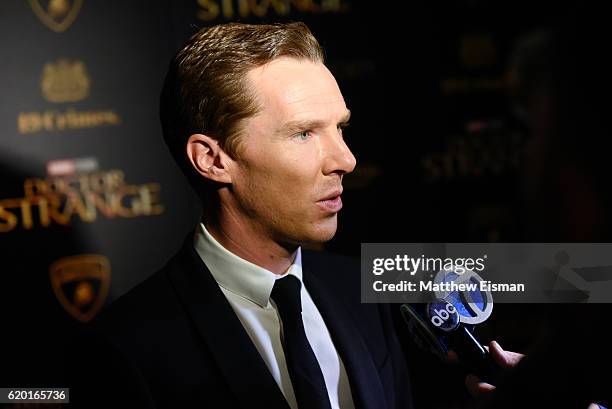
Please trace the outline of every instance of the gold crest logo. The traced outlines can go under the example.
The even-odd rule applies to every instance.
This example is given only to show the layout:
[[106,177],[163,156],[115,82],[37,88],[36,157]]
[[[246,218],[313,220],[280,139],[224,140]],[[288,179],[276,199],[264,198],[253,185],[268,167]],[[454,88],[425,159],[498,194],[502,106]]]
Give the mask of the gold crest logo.
[[84,0],[29,0],[30,5],[37,16],[45,26],[54,31],[59,33],[68,29],[75,20],[79,12]]
[[110,263],[107,257],[93,253],[62,258],[54,262],[50,267],[50,279],[54,293],[64,309],[74,318],[83,322],[88,322],[98,313],[107,297],[110,284]]
[[82,61],[74,60],[61,59],[54,62],[49,62],[44,65],[41,79],[41,90],[45,99],[53,103],[74,102],[84,99],[89,95],[90,81],[85,65]]

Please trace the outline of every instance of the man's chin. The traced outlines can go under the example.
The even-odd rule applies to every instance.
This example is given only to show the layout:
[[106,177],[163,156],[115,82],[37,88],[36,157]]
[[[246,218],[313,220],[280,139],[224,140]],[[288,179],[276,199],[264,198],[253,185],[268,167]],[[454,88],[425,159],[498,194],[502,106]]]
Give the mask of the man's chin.
[[322,248],[321,246],[325,243],[333,239],[337,230],[337,218],[335,217],[332,219],[324,220],[317,223],[313,223],[307,226],[300,226],[303,228],[296,230],[285,236],[285,241],[294,245],[304,246],[310,248]]
[[322,244],[328,242],[333,239],[337,231],[337,225],[334,219],[334,223],[326,223],[322,225],[310,234],[308,238],[303,242],[310,244]]

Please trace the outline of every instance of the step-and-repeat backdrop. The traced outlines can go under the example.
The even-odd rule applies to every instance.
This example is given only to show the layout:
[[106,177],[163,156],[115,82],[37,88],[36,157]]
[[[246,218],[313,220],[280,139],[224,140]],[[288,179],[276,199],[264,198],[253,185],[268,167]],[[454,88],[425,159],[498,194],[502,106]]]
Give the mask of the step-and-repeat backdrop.
[[328,250],[358,256],[361,242],[486,241],[511,241],[519,237],[517,193],[524,131],[508,96],[513,84],[508,73],[517,39],[542,20],[513,18],[487,9],[486,2],[468,1],[429,7],[414,3],[337,0],[184,0],[180,1],[4,0],[0,4],[0,218],[2,353],[13,356],[15,363],[8,367],[12,386],[20,384],[18,380],[51,379],[60,362],[57,352],[73,329],[91,320],[105,305],[157,270],[176,250],[199,219],[199,204],[163,144],[158,115],[159,92],[168,62],[183,41],[198,28],[229,21],[262,22],[305,20],[326,50],[328,65],[335,75],[353,114],[347,140],[358,160],[357,170],[346,178],[345,204],[337,237],[324,247]]

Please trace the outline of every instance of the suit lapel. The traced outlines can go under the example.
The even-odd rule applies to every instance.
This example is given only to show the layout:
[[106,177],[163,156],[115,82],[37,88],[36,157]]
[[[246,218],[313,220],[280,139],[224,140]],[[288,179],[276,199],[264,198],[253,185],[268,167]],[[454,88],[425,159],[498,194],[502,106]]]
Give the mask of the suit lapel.
[[231,306],[206,266],[194,249],[191,235],[185,242],[178,258],[180,266],[169,271],[169,276],[184,306],[194,323],[199,333],[214,356],[219,367],[242,407],[247,408],[257,407],[290,409],[281,391]]
[[322,282],[304,265],[303,270],[303,279],[307,289],[324,320],[329,330],[336,348],[345,366],[349,379],[354,402],[357,409],[380,409],[387,408],[386,399],[378,372],[369,352],[366,347],[362,337],[353,323],[353,319],[349,314],[344,304],[331,294]]

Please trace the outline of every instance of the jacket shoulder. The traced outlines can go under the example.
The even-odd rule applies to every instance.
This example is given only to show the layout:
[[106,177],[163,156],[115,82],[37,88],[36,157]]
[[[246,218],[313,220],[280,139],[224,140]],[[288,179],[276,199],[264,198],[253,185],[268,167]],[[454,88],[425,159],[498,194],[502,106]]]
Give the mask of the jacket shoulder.
[[169,277],[170,272],[180,267],[180,261],[175,255],[166,265],[129,291],[112,302],[103,311],[91,324],[92,328],[111,338],[119,338],[132,339],[136,343],[140,339],[155,335],[161,328],[175,327],[183,318],[183,310]]

